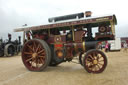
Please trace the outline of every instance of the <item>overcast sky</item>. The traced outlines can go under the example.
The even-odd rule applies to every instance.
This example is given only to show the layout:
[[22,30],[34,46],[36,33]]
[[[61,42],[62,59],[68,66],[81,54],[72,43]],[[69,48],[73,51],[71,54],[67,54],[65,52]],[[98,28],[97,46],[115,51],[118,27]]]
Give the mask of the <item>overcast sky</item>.
[[118,24],[117,23],[116,30],[116,36],[119,37],[128,37],[128,23],[127,25],[128,17],[128,13],[127,8],[128,10],[128,5],[127,0],[0,0],[0,38],[2,37],[7,38],[7,34],[9,33],[13,33],[12,35],[14,40],[18,35],[23,35],[20,33],[14,33],[13,30],[14,29],[18,27],[20,27],[25,24],[28,24],[28,26],[32,26],[36,25],[47,24],[48,22],[48,18],[51,17],[57,16],[70,14],[82,12],[88,11],[92,11],[92,16],[103,15],[110,14],[114,14],[116,15]]

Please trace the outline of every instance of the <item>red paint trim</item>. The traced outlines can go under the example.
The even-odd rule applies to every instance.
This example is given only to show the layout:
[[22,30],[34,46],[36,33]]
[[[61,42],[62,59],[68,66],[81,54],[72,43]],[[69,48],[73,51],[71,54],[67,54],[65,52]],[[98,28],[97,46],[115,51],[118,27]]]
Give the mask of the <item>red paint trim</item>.
[[54,47],[63,47],[63,44],[55,44]]

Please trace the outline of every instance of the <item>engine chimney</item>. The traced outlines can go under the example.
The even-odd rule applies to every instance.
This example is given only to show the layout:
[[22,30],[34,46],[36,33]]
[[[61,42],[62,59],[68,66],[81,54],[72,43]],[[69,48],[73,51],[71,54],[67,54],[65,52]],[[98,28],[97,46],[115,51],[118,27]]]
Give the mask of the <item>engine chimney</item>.
[[12,34],[8,33],[8,40],[9,38],[8,42],[11,42],[11,35]]
[[85,14],[86,17],[91,17],[92,13],[91,11],[86,11]]
[[[87,24],[87,29],[88,33],[87,31],[88,40],[91,41],[93,39],[92,34],[92,29],[90,28],[92,28],[91,24]],[[86,17],[91,17],[92,13],[91,11],[86,11],[85,14]]]
[[17,37],[19,38],[19,44],[21,44],[21,36]]

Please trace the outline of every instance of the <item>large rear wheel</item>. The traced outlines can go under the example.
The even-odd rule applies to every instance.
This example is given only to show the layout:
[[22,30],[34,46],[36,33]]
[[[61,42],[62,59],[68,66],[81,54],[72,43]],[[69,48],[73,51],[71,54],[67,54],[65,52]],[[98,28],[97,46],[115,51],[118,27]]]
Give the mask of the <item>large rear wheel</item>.
[[89,51],[88,51],[85,56],[83,60],[83,65],[86,71],[90,73],[100,73],[104,71],[107,65],[107,58],[105,54],[101,51],[99,50],[93,49]]
[[49,53],[49,49],[50,49],[46,42],[42,40],[38,39],[33,39],[28,41],[24,44],[24,46],[22,52],[22,59],[24,64],[28,70],[33,71],[41,71],[45,69],[49,64],[51,59],[51,55]]

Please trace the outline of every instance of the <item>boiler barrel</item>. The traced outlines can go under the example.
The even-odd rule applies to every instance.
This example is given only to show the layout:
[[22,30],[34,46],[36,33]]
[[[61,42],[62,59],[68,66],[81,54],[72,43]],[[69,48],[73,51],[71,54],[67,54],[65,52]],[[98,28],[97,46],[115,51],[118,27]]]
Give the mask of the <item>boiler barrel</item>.
[[88,41],[90,42],[85,42],[85,46],[86,50],[87,51],[91,49],[96,49],[97,45],[98,45],[98,41]]
[[98,42],[99,41],[91,41],[87,42],[82,42],[72,43],[68,43],[64,45],[67,47],[69,47],[74,48],[75,52],[85,52],[91,49],[96,49]]
[[77,43],[74,43],[74,47],[76,51],[81,51],[85,52],[91,49],[96,49],[97,45],[98,42],[96,41],[91,41],[87,42]]

